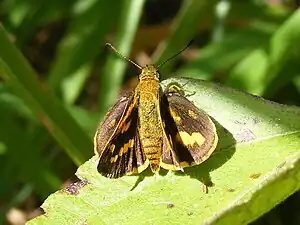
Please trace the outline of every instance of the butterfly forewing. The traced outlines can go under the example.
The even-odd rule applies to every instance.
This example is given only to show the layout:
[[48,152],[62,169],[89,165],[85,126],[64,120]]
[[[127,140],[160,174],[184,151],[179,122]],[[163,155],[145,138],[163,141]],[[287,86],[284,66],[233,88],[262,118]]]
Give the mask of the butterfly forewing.
[[109,140],[111,139],[113,134],[115,133],[119,123],[124,113],[125,108],[129,106],[128,105],[129,100],[132,101],[133,97],[132,93],[131,95],[126,95],[119,99],[119,101],[113,106],[111,108],[107,113],[104,118],[102,122],[98,127],[94,137],[94,150],[95,154],[100,156],[102,153]]
[[[99,156],[99,163],[97,169],[102,175],[111,178],[117,178],[127,174],[137,173],[139,169],[145,165],[145,159],[139,143],[139,137],[136,135],[137,131],[138,111],[137,104],[134,97],[131,96],[126,99],[122,99],[117,104],[112,107],[114,109],[109,112],[98,129],[95,138],[95,149]],[[115,122],[110,122],[115,120]]]

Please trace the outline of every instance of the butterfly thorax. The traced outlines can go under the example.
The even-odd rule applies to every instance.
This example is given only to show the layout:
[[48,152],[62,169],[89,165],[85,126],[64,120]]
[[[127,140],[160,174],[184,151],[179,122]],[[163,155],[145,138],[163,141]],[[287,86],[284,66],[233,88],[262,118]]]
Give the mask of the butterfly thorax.
[[154,66],[146,66],[142,71],[140,77],[140,81],[136,89],[136,93],[139,97],[138,108],[138,130],[140,137],[141,145],[146,157],[149,161],[151,169],[154,172],[159,170],[159,165],[162,152],[162,140],[163,132],[160,120],[159,105],[160,86],[158,77],[159,77],[157,70]]

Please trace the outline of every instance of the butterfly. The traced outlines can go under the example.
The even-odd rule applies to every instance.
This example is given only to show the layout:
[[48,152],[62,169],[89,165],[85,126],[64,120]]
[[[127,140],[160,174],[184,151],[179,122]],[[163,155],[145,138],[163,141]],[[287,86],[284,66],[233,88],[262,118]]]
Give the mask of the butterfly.
[[218,140],[215,124],[205,112],[197,107],[185,97],[182,87],[176,83],[172,83],[163,91],[160,84],[158,68],[153,65],[148,65],[141,67],[133,62],[141,71],[139,78],[139,82],[134,90],[130,93],[121,97],[107,113],[104,119],[97,129],[94,138],[94,152],[99,158],[97,169],[99,173],[108,178],[118,178],[122,176],[140,173],[149,167],[154,174],[159,171],[161,167],[167,170],[182,170],[186,167],[197,165],[208,159],[216,147]]

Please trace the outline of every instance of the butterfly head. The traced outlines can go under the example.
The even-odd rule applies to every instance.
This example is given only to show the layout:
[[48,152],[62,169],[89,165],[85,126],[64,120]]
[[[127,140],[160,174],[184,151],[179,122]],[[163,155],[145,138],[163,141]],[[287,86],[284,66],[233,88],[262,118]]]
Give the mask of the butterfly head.
[[141,74],[139,76],[139,80],[141,80],[139,81],[152,79],[159,80],[159,74],[157,69],[158,68],[153,65],[147,65],[143,67],[142,70]]

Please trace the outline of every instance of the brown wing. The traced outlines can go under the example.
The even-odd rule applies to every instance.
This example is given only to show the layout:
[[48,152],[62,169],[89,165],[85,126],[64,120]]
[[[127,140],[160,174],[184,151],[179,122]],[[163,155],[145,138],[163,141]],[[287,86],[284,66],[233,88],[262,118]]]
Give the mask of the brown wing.
[[[128,108],[129,101],[132,102],[133,98],[133,94],[129,95],[126,95],[120,98],[116,104],[110,108],[110,109],[105,116],[103,120],[98,127],[94,137],[94,150],[95,154],[100,156],[101,154],[108,142],[112,137],[112,136],[116,131],[118,125],[123,115],[124,117],[125,108]],[[131,108],[130,111],[132,110]]]
[[174,168],[178,169],[199,164],[208,159],[211,154],[215,149],[218,141],[215,125],[206,113],[199,109],[179,92],[166,92],[161,101],[161,113],[163,122],[165,125],[165,132],[170,144],[172,147],[174,156],[170,156],[170,151],[165,151],[165,147],[163,150],[161,167],[169,169],[173,166],[174,167],[174,163],[181,165]]
[[[98,172],[107,177],[112,178],[117,178],[122,176],[139,172],[145,167],[147,167],[147,162],[141,148],[139,141],[139,137],[137,134],[137,126],[138,116],[137,99],[132,95],[126,100],[120,100],[107,115],[105,119],[98,129],[95,136],[95,150],[99,156]],[[116,124],[110,122],[111,120],[115,120]]]

